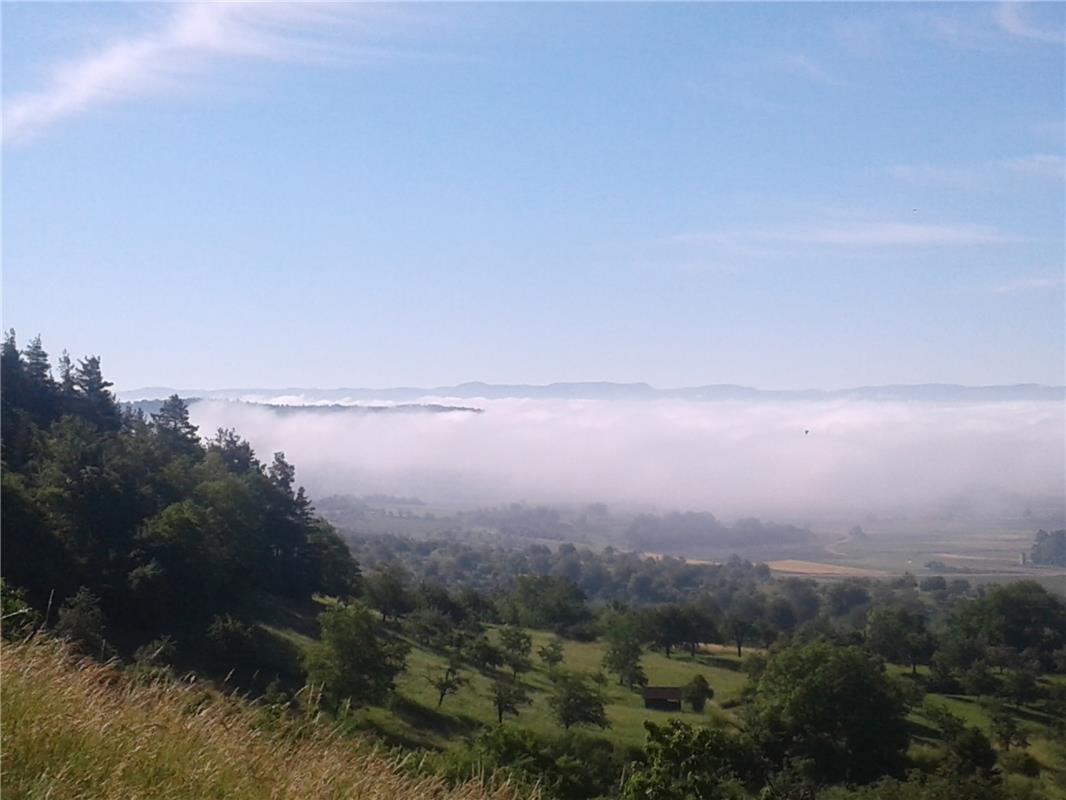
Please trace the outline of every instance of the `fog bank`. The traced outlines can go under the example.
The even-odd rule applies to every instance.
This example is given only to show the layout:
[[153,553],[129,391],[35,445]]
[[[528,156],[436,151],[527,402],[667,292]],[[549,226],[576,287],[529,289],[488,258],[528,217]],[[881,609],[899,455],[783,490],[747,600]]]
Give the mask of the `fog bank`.
[[[335,493],[416,495],[429,502],[493,503],[516,500],[531,502],[598,501],[711,511],[725,517],[751,515],[782,520],[849,514],[907,515],[969,510],[1020,516],[1030,501],[1061,512],[1066,482],[1066,415],[1060,402],[967,404],[884,402],[741,403],[664,400],[646,402],[464,398],[461,404],[482,407],[485,413],[323,413],[310,410],[278,413],[267,407],[213,400],[194,402],[190,414],[205,436],[219,427],[235,427],[264,458],[281,449],[298,468],[297,478],[315,497]],[[431,402],[454,403],[457,398],[432,398]]]

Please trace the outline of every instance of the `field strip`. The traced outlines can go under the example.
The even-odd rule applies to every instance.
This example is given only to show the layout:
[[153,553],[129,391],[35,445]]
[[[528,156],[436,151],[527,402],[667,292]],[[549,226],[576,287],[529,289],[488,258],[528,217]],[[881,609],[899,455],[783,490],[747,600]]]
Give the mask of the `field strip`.
[[766,562],[773,572],[801,575],[822,576],[875,577],[883,577],[889,574],[884,571],[841,565],[790,559]]

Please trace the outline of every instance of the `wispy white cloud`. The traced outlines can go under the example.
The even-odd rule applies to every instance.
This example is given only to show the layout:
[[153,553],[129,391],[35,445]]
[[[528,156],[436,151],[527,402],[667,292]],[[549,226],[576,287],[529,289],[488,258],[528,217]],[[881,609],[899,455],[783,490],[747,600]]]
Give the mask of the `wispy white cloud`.
[[995,15],[995,19],[1001,30],[1016,38],[1025,39],[1040,42],[1058,44],[1066,43],[1066,34],[1061,25],[1056,27],[1046,27],[1032,21],[1028,15],[1028,8],[1039,4],[1012,1],[1003,3],[998,6]]
[[998,294],[1010,294],[1027,291],[1048,289],[1066,286],[1066,276],[1060,275],[1048,277],[1029,277],[1014,280],[988,287],[988,291]]
[[[1061,4],[1010,0],[994,6],[986,3],[964,3],[951,6],[930,4],[935,10],[927,11],[924,4],[914,16],[913,21],[919,33],[950,47],[991,51],[1001,51],[1012,46],[1031,44],[1063,44],[1066,40],[1059,11]],[[1048,9],[1055,9],[1049,15]]]
[[346,5],[224,2],[180,5],[168,9],[153,28],[109,42],[103,47],[57,66],[45,87],[11,96],[3,107],[3,137],[6,142],[24,140],[65,119],[108,104],[186,87],[194,77],[224,59],[335,61],[341,59],[374,59],[396,55],[395,49],[375,45],[380,21],[393,19],[395,11],[373,4]]
[[1033,154],[1007,159],[999,159],[976,163],[946,165],[914,164],[893,165],[885,169],[889,175],[909,183],[924,185],[934,185],[967,190],[997,188],[1008,178],[1021,175],[1040,178],[1066,180],[1066,161],[1061,156],[1050,154]]
[[820,64],[805,54],[799,53],[781,54],[777,59],[777,65],[782,69],[790,74],[816,84],[839,86],[844,86],[845,82],[828,71]]
[[1004,244],[1020,241],[991,227],[961,224],[926,224],[897,221],[842,220],[823,223],[728,231],[708,231],[680,234],[669,239],[676,244],[703,246],[756,247],[762,243],[774,243],[834,247],[873,248],[966,246]]
[[1066,161],[1062,156],[1043,154],[1029,156],[1007,160],[1001,163],[1008,169],[1018,173],[1062,180],[1066,178]]

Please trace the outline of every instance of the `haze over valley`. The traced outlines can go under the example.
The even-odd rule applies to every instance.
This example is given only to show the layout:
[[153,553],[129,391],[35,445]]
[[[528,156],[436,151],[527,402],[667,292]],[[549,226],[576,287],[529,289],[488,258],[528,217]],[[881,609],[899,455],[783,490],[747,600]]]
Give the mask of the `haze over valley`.
[[[219,428],[236,428],[262,453],[284,451],[299,467],[298,477],[317,498],[338,494],[415,496],[436,506],[471,507],[519,501],[536,504],[579,504],[599,502],[631,510],[706,510],[727,519],[756,517],[836,532],[858,524],[919,531],[925,526],[968,525],[991,529],[1063,524],[1066,422],[1062,387],[894,386],[823,392],[762,392],[737,386],[659,391],[645,385],[586,384],[537,387],[472,384],[426,390],[181,390],[182,396],[203,398],[190,403],[190,416],[205,435]],[[123,391],[124,398],[147,398],[173,389]]]

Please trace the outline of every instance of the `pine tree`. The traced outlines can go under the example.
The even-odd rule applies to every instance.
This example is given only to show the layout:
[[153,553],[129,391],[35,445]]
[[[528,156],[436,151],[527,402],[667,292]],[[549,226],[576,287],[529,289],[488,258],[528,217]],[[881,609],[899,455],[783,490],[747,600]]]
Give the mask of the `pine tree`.
[[108,390],[113,384],[103,378],[99,356],[90,356],[79,361],[73,375],[73,383],[91,421],[103,429],[117,430],[120,425],[120,413],[113,394]]
[[161,439],[170,451],[176,454],[197,457],[202,453],[196,426],[190,422],[187,404],[175,393],[165,400],[157,413],[152,414],[152,421]]

